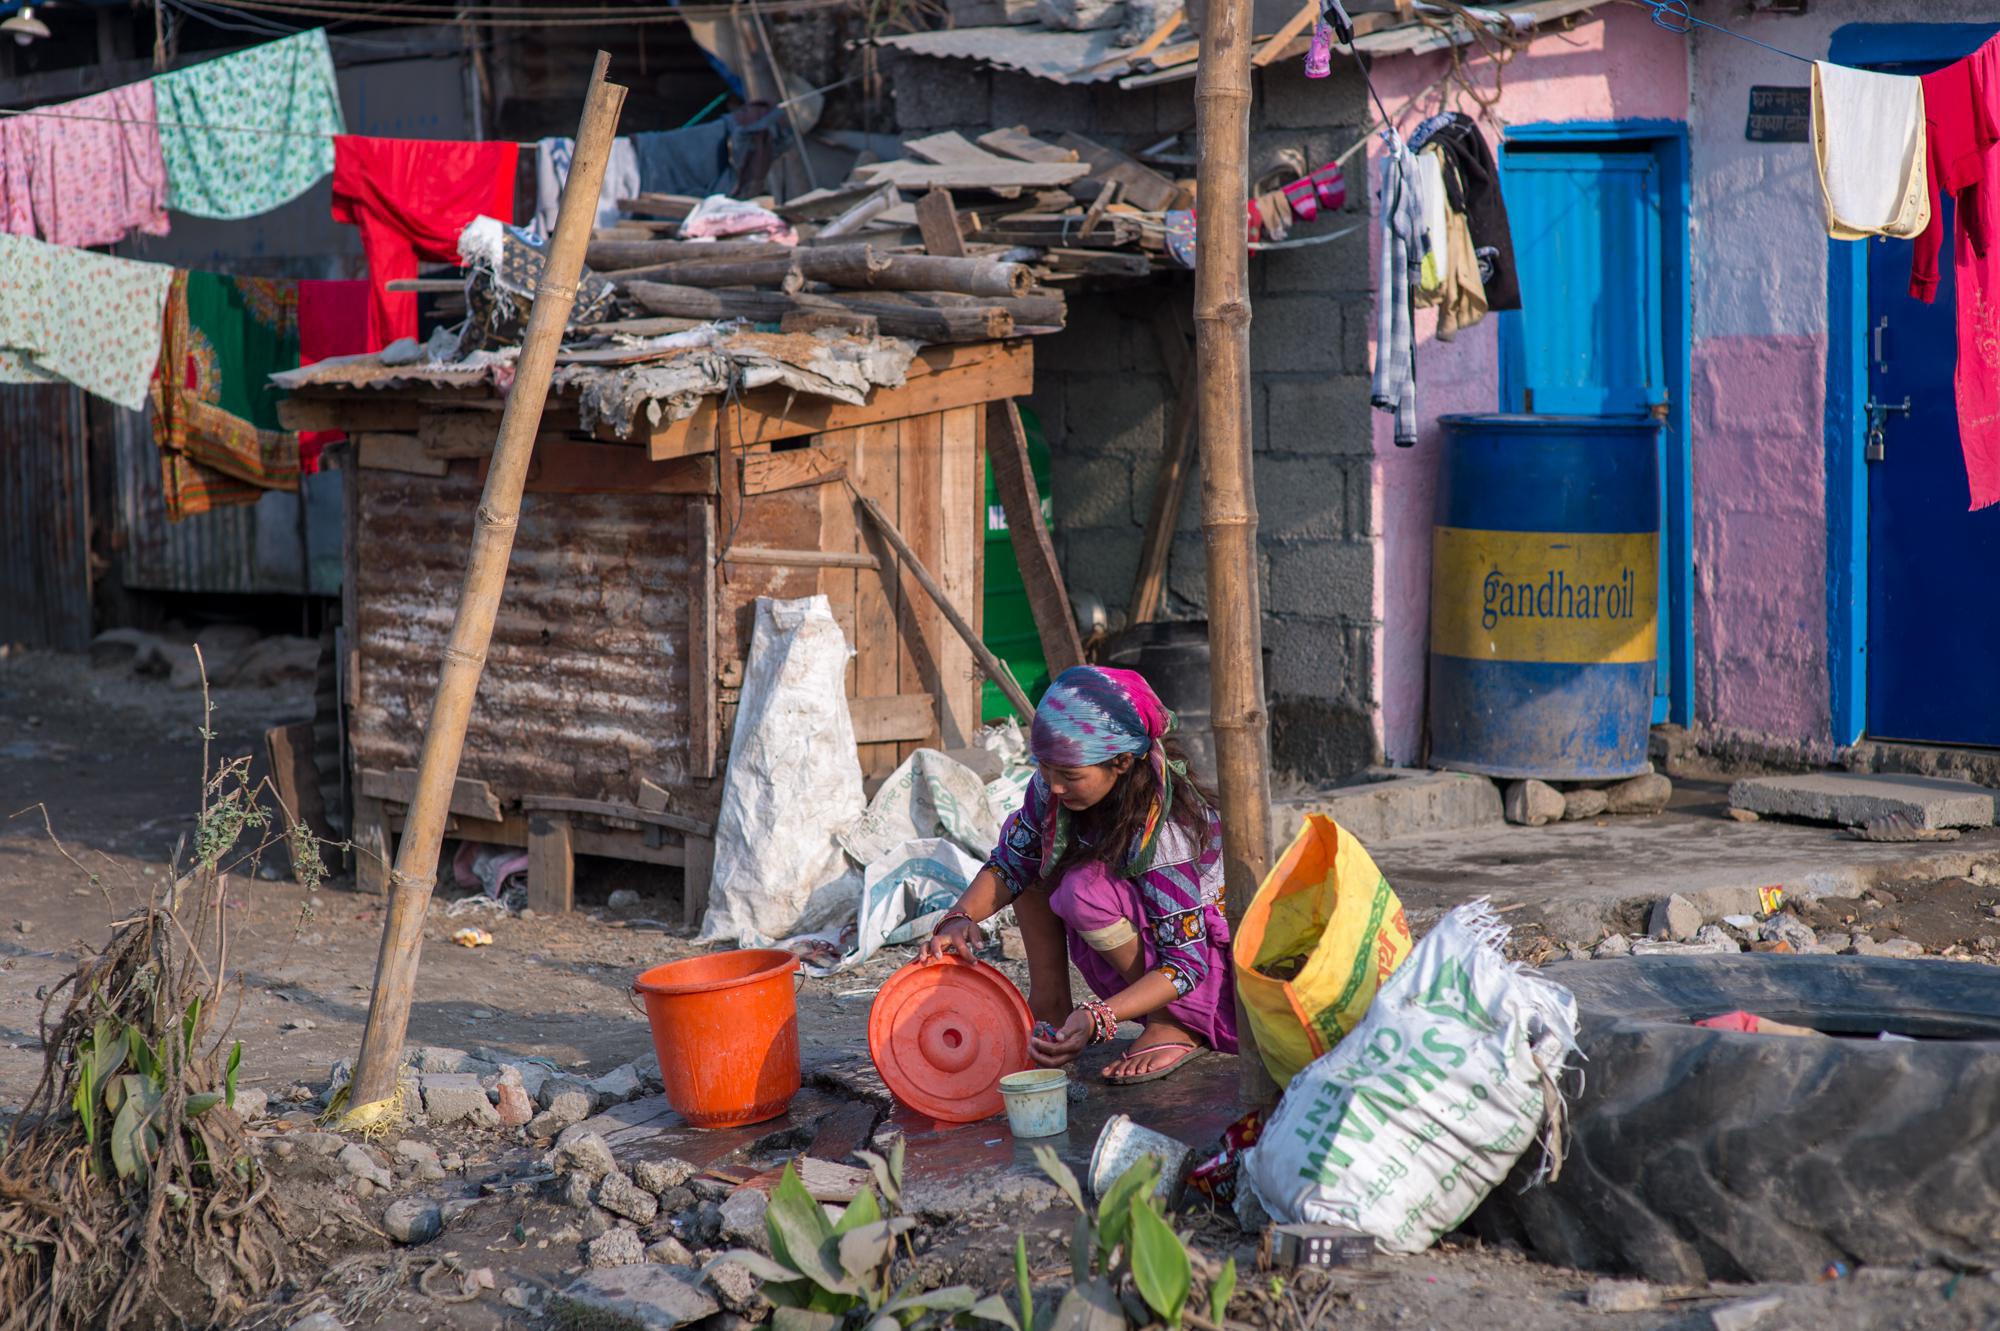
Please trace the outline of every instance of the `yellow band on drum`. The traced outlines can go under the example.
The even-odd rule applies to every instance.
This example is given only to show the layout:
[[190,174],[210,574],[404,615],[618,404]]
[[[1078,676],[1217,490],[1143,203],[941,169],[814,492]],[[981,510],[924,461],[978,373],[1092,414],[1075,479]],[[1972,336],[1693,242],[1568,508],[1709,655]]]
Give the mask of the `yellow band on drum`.
[[1635,663],[1653,659],[1657,652],[1658,543],[1656,533],[1555,533],[1439,528],[1434,529],[1431,644],[1435,653],[1479,660],[1589,664]]

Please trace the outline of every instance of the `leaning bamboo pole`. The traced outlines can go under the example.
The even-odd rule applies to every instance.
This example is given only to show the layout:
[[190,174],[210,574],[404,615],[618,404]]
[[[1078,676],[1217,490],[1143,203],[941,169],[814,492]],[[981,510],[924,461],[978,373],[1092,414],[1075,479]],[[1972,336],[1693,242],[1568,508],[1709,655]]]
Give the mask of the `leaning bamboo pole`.
[[507,398],[476,518],[459,601],[422,747],[412,802],[390,880],[390,896],[366,1025],[348,1099],[347,1125],[360,1126],[392,1115],[426,917],[465,734],[502,594],[524,487],[556,357],[571,312],[625,89],[604,79],[610,57],[599,51],[592,71],[571,167],[520,353],[514,385]]
[[[1211,702],[1225,859],[1226,915],[1238,924],[1271,864],[1268,718],[1264,707],[1260,589],[1256,569],[1257,515],[1252,481],[1247,210],[1252,0],[1210,0],[1205,17],[1196,95],[1198,224],[1195,284],[1196,372],[1211,659]],[[1239,1004],[1241,1094],[1250,1105],[1268,1102],[1275,1093]]]

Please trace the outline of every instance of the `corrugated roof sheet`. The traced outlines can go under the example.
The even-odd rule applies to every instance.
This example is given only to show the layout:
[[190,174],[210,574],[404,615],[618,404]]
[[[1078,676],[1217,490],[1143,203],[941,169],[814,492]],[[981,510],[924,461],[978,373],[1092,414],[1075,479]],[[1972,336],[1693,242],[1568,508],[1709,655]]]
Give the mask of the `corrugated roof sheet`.
[[[1059,83],[1087,83],[1116,79],[1121,87],[1130,88],[1194,78],[1200,65],[1197,59],[1152,72],[1130,74],[1122,64],[1106,64],[1119,50],[1112,42],[1116,28],[1081,33],[1050,30],[1037,24],[956,29],[876,38],[876,44],[920,56],[968,59]],[[1449,14],[1439,10],[1433,21],[1450,21],[1453,29],[1449,34],[1418,21],[1359,37],[1354,48],[1375,56],[1421,54],[1473,42],[1473,32]],[[1608,0],[1515,0],[1478,7],[1473,12],[1519,32],[1596,8]],[[1301,36],[1288,45],[1286,57],[1304,53],[1308,38]]]
[[1118,64],[1093,70],[1118,52],[1115,27],[1079,32],[1053,30],[1037,25],[1013,25],[922,32],[879,38],[876,44],[919,56],[968,59],[1059,83],[1091,83],[1111,80],[1121,72]]

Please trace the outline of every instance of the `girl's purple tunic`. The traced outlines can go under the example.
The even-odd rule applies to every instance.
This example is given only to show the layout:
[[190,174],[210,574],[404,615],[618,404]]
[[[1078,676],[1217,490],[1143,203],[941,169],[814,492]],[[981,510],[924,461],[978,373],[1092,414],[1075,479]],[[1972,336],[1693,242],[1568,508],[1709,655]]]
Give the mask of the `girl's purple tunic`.
[[[1210,809],[1200,839],[1181,824],[1170,824],[1159,833],[1152,867],[1132,879],[1095,860],[1069,868],[1049,896],[1049,905],[1065,926],[1071,960],[1097,997],[1106,999],[1126,988],[1128,983],[1101,954],[1138,937],[1144,968],[1165,972],[1180,996],[1166,1007],[1167,1014],[1218,1051],[1233,1053],[1238,1049],[1229,927],[1219,905],[1224,885],[1219,816]],[[1051,794],[1039,773],[1030,783],[1022,807],[1008,818],[988,863],[1015,897],[1025,890],[1049,891],[1041,876],[1043,833]]]

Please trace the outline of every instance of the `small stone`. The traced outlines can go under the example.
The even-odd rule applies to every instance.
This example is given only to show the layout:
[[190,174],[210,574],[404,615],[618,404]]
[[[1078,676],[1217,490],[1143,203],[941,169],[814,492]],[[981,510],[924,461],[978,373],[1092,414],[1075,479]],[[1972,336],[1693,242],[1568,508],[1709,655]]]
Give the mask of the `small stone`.
[[650,1160],[638,1162],[632,1169],[632,1177],[639,1186],[657,1195],[670,1189],[681,1187],[698,1172],[695,1166],[683,1160],[671,1158],[663,1160]]
[[606,1104],[622,1103],[637,1096],[640,1091],[640,1080],[634,1067],[630,1063],[614,1069],[589,1083],[590,1090],[598,1097],[599,1103]]
[[449,1173],[458,1173],[464,1169],[464,1161],[462,1156],[455,1152],[444,1152],[441,1158],[441,1165]]
[[558,1322],[566,1326],[610,1326],[642,1328],[646,1331],[669,1331],[700,1322],[705,1328],[718,1312],[718,1305],[693,1274],[660,1265],[640,1265],[588,1271],[550,1300]]
[[699,1205],[699,1200],[690,1188],[683,1186],[665,1188],[658,1194],[661,1212],[670,1215],[690,1210]]
[[384,1213],[383,1229],[397,1242],[409,1245],[423,1244],[436,1237],[444,1229],[441,1209],[436,1202],[423,1198],[403,1198],[391,1204]]
[[1548,784],[1535,780],[1513,782],[1506,787],[1503,798],[1503,811],[1507,822],[1529,826],[1541,826],[1562,817],[1565,804],[1563,795]]
[[342,1151],[349,1143],[337,1134],[315,1131],[305,1131],[288,1134],[288,1139],[300,1149],[310,1154],[320,1156],[331,1156]]
[[502,1069],[496,1090],[498,1102],[497,1115],[501,1124],[507,1127],[521,1127],[535,1117],[534,1106],[523,1085],[518,1071],[512,1065]]
[[646,1260],[651,1263],[687,1267],[694,1267],[696,1259],[686,1246],[676,1238],[666,1237],[651,1244],[645,1250]]
[[1561,816],[1564,821],[1579,821],[1599,816],[1607,811],[1608,797],[1603,790],[1594,788],[1578,788],[1564,794],[1564,805]]
[[1676,893],[1656,902],[1649,918],[1648,934],[1653,938],[1689,942],[1704,925],[1701,910],[1685,897]]
[[477,1075],[470,1073],[428,1073],[419,1078],[425,1112],[430,1122],[439,1125],[466,1122],[483,1127],[498,1127],[501,1121]]
[[509,1306],[518,1310],[525,1310],[529,1307],[532,1290],[528,1285],[513,1285],[501,1293],[502,1301]]
[[316,1028],[316,1023],[309,1018],[299,1017],[294,1017],[286,1020],[281,1027],[281,1031],[288,1032],[299,1032],[310,1031]]
[[999,932],[999,940],[1003,958],[1012,961],[1027,961],[1027,953],[1021,931],[1017,928],[1001,928]]
[[238,1087],[232,1107],[241,1119],[248,1121],[266,1116],[269,1105],[269,1094],[262,1089]]
[[1751,1331],[1785,1303],[1783,1296],[1771,1295],[1727,1304],[1711,1309],[1710,1316],[1714,1331]]
[[583,1234],[587,1240],[593,1240],[614,1229],[624,1228],[631,1233],[630,1227],[620,1218],[607,1211],[593,1205],[586,1210],[582,1220]]
[[1754,823],[1761,820],[1761,815],[1752,810],[1731,807],[1725,811],[1729,818],[1740,823]]
[[545,1081],[536,1096],[537,1102],[543,1110],[552,1109],[560,1096],[572,1093],[582,1096],[583,1115],[587,1116],[595,1106],[595,1100],[584,1082],[571,1077],[557,1076]]
[[1894,936],[1877,942],[1865,933],[1855,933],[1853,937],[1852,950],[1856,955],[1896,959],[1921,959],[1927,955],[1926,950],[1920,943],[1906,937]]
[[455,1073],[467,1070],[465,1066],[473,1057],[466,1051],[452,1047],[421,1047],[410,1057],[410,1066],[420,1073]]
[[596,1133],[585,1133],[559,1147],[557,1153],[557,1169],[581,1174],[595,1181],[617,1169],[615,1158],[603,1137]]
[[375,1161],[364,1147],[358,1144],[350,1143],[340,1150],[337,1161],[350,1176],[367,1182],[376,1187],[387,1190],[393,1187],[393,1181],[388,1171]]
[[760,1312],[764,1300],[757,1279],[747,1268],[736,1262],[725,1261],[714,1264],[706,1272],[707,1283],[723,1306],[732,1312],[745,1316],[752,1316]]
[[351,1181],[355,1196],[365,1200],[373,1196],[375,1192],[379,1190],[371,1180],[366,1178],[356,1178]]
[[1708,946],[1719,952],[1741,952],[1744,946],[1718,925],[1705,925],[1696,931],[1691,943],[1695,945]]
[[33,933],[35,927],[32,921],[24,919],[16,921],[15,930],[22,935],[28,935]]
[[395,1143],[394,1156],[398,1162],[418,1179],[425,1181],[436,1181],[444,1179],[446,1175],[435,1149],[424,1143],[411,1139],[404,1139]]
[[587,1209],[593,1205],[593,1181],[584,1174],[571,1172],[562,1176],[557,1185],[557,1197],[565,1204],[577,1209]]
[[617,889],[610,893],[607,899],[608,908],[614,910],[635,909],[641,904],[642,898],[637,891],[629,889]]
[[321,1311],[294,1322],[288,1326],[287,1331],[346,1331],[345,1325],[331,1312]]
[[1746,934],[1755,934],[1758,929],[1758,920],[1754,915],[1744,914],[1730,914],[1722,917],[1721,923],[1730,929],[1742,932]]
[[1612,933],[1597,943],[1590,953],[1594,959],[1607,959],[1628,956],[1631,951],[1631,941],[1621,933]]
[[593,1269],[642,1264],[645,1260],[645,1248],[636,1232],[622,1227],[610,1229],[589,1242],[586,1253],[588,1263]]
[[1759,935],[1762,940],[1770,942],[1785,942],[1794,952],[1807,953],[1818,947],[1818,937],[1815,931],[1797,916],[1789,912],[1781,911],[1763,922],[1759,930]]
[[720,1206],[720,1233],[725,1241],[746,1245],[762,1251],[768,1244],[765,1222],[769,1199],[763,1192],[744,1187],[732,1193]]
[[1672,781],[1664,775],[1652,773],[1618,783],[1607,790],[1607,812],[1620,815],[1647,815],[1656,814],[1664,810],[1672,795]]
[[485,1200],[481,1197],[448,1199],[440,1207],[444,1224],[449,1225]]
[[1599,1280],[1591,1285],[1586,1294],[1586,1306],[1596,1312],[1617,1313],[1646,1311],[1658,1307],[1661,1301],[1659,1293],[1651,1286],[1639,1281]]
[[633,1061],[631,1065],[645,1089],[651,1092],[659,1092],[665,1088],[657,1053],[649,1053]]
[[640,1224],[648,1223],[654,1218],[659,1205],[654,1194],[642,1188],[622,1172],[614,1169],[602,1177],[594,1197],[599,1206]]

